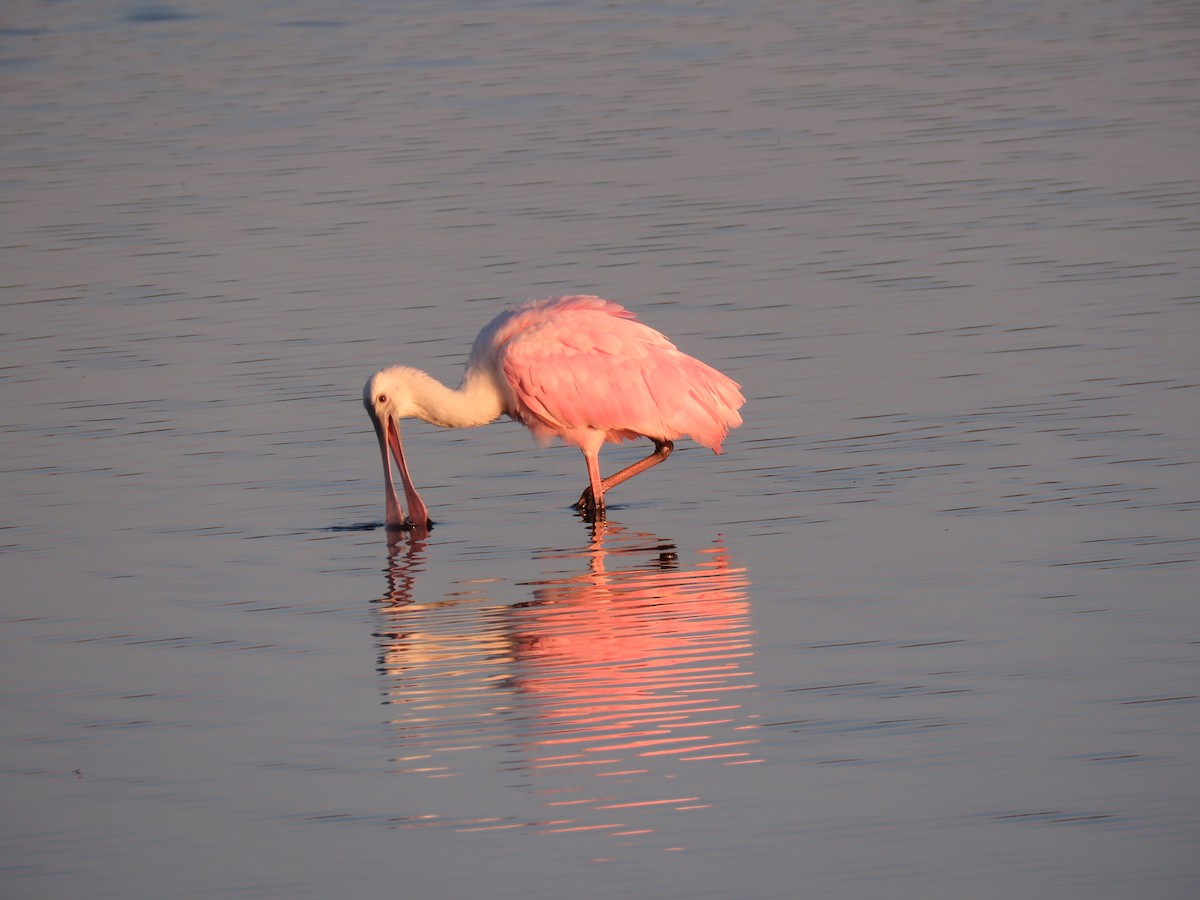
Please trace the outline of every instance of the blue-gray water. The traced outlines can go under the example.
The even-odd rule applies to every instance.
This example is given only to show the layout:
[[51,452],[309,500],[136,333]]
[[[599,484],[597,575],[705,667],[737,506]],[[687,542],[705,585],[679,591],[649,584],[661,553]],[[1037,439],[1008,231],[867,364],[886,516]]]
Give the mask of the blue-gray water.
[[[6,897],[333,897],[668,898],[1193,897],[1200,883],[1200,718],[1197,507],[1200,16],[1191,2],[520,2],[17,2],[0,11],[2,399],[2,891]],[[668,463],[613,492],[608,526],[592,530],[567,509],[586,480],[581,456],[567,447],[541,449],[513,422],[462,433],[406,426],[411,466],[437,524],[428,540],[386,547],[378,453],[358,393],[371,371],[400,360],[454,382],[476,331],[509,302],[577,291],[611,297],[742,383],[750,402],[722,457],[684,443]],[[642,450],[606,450],[610,470]]]

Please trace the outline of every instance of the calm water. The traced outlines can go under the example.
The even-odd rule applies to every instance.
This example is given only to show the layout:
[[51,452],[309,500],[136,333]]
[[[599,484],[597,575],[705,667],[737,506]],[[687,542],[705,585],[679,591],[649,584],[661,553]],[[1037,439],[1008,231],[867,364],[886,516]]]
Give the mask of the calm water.
[[[6,897],[902,897],[1193,897],[1199,885],[1200,759],[1197,288],[1200,283],[1198,10],[1192,2],[539,2],[16,2],[0,13],[2,395],[2,891]],[[684,443],[668,464],[613,493],[608,525],[592,529],[567,509],[586,479],[575,450],[536,447],[513,422],[465,433],[406,427],[413,473],[438,524],[428,539],[386,546],[378,455],[358,391],[375,368],[401,360],[455,381],[476,330],[510,301],[577,291],[614,298],[743,384],[750,402],[722,457]],[[610,469],[642,449],[608,450]]]

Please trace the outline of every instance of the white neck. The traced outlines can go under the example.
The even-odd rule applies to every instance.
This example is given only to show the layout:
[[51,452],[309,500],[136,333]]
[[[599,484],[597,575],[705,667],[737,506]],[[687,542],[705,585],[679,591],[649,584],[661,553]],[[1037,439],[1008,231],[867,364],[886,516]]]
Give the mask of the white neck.
[[443,427],[458,428],[481,426],[494,421],[505,411],[505,404],[500,389],[490,377],[480,372],[468,371],[459,389],[451,389],[424,373],[416,373],[422,377],[413,378],[410,383],[416,416],[427,422]]

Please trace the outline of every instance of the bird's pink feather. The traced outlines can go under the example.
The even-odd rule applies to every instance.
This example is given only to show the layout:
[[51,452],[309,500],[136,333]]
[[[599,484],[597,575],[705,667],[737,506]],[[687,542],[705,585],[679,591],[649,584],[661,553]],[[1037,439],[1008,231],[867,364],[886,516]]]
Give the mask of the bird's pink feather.
[[595,450],[603,440],[614,442],[642,437],[673,440],[686,435],[718,453],[728,430],[742,423],[738,410],[745,402],[735,382],[702,362],[679,351],[664,335],[645,325],[619,305],[593,296],[571,296],[528,302],[498,316],[477,338],[467,367],[474,369],[487,368],[499,374],[508,394],[508,414],[525,424],[543,443],[557,437],[574,446]]

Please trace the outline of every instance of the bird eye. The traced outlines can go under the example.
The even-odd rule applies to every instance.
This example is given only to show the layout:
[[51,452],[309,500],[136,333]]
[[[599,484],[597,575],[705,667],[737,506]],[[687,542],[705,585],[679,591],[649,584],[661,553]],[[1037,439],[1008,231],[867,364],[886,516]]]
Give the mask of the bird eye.
[[387,402],[387,394],[379,394],[377,400],[377,404],[382,404]]

